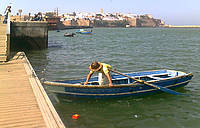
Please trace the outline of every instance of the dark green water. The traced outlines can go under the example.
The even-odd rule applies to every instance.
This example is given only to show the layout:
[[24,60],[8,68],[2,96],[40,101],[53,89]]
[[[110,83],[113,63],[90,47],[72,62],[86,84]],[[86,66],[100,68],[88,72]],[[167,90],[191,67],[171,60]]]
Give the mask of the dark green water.
[[[59,103],[49,94],[58,112],[66,126],[70,128],[200,128],[200,73],[199,69],[200,65],[200,58],[199,54],[200,50],[200,29],[178,29],[156,28],[96,28],[92,31],[96,33],[92,35],[77,35],[72,38],[63,36],[66,30],[61,31],[62,32],[50,31],[49,34],[49,47],[47,50],[39,51],[31,51],[26,53],[39,78],[44,78],[47,80],[62,80],[72,78],[86,77],[88,73],[88,67],[91,62],[95,60],[107,63],[122,72],[140,71],[160,69],[169,69],[178,70],[186,72],[192,72],[194,76],[191,82],[182,89],[176,91],[187,93],[193,95],[187,96],[175,96],[165,93],[149,96],[137,98],[130,97],[113,99],[82,99],[67,97],[57,97],[60,101]],[[76,113],[80,114],[79,120],[74,120],[70,117]],[[77,30],[67,30],[67,31],[74,32]]]

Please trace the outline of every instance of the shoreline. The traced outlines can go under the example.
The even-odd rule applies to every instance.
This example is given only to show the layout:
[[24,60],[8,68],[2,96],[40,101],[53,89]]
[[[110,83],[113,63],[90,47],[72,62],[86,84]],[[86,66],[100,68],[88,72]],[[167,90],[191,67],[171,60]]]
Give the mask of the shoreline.
[[162,27],[171,28],[200,28],[200,25],[167,25],[165,26]]
[[78,29],[86,29],[101,28],[128,28],[126,29],[133,28],[200,28],[200,25],[193,25],[189,26],[167,26],[153,27],[73,27],[75,26],[63,28],[57,29],[49,29],[48,31],[63,30]]

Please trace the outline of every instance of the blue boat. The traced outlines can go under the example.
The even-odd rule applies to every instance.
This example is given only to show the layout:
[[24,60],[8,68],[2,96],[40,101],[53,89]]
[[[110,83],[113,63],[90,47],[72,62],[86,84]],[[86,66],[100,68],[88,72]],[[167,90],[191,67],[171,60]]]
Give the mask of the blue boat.
[[186,73],[179,71],[171,70],[167,70],[163,69],[165,70],[156,70],[139,72],[125,73],[123,73],[129,77],[125,77],[124,75],[114,74],[112,74],[112,78],[113,86],[103,85],[104,86],[98,84],[98,77],[96,76],[91,78],[88,84],[89,85],[83,85],[86,79],[75,79],[71,80],[55,81],[46,81],[42,84],[47,85],[48,90],[57,94],[70,96],[81,97],[93,97],[100,98],[115,97],[136,96],[143,96],[148,94],[152,94],[160,92],[162,92],[161,90],[147,85],[143,83],[138,82],[137,80],[141,80],[146,82],[147,83],[169,89],[174,89],[185,86],[186,85],[190,82],[193,76],[192,73]]
[[77,31],[76,32],[76,33],[83,34],[92,34],[92,31],[81,29]]

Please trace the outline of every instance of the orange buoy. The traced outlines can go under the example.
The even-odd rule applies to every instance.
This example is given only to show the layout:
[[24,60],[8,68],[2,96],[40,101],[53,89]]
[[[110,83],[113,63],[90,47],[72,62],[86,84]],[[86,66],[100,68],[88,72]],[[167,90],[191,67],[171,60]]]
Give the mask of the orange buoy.
[[80,115],[78,114],[74,114],[73,116],[72,114],[72,119],[78,119]]

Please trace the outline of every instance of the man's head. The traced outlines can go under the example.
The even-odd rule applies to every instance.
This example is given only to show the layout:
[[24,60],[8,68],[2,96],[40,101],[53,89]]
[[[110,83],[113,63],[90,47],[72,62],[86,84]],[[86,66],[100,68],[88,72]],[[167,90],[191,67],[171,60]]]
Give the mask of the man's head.
[[98,71],[102,68],[102,64],[99,62],[96,61],[92,62],[92,63],[89,67],[90,70],[93,71]]

